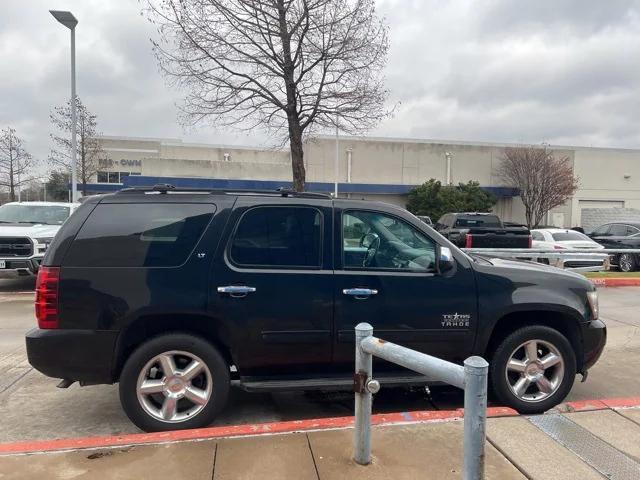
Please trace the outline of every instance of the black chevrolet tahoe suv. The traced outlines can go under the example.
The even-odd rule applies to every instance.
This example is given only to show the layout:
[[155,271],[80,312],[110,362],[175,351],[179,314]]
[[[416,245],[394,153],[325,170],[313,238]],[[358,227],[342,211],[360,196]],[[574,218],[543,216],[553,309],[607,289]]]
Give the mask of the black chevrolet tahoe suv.
[[[592,284],[581,276],[538,264],[467,255],[408,211],[388,204],[289,192],[189,191],[159,185],[89,198],[65,223],[48,249],[37,279],[36,312],[38,327],[25,335],[29,362],[43,374],[63,380],[59,386],[119,383],[121,404],[132,422],[146,431],[201,427],[210,424],[226,403],[231,383],[250,391],[346,389],[353,385],[355,324],[365,321],[373,325],[378,337],[457,363],[472,355],[482,355],[490,361],[490,383],[497,400],[522,412],[541,412],[561,402],[572,387],[577,372],[585,375],[603,351],[607,328],[598,318],[597,292]],[[430,381],[383,361],[375,367],[380,383],[391,385],[426,385]]]

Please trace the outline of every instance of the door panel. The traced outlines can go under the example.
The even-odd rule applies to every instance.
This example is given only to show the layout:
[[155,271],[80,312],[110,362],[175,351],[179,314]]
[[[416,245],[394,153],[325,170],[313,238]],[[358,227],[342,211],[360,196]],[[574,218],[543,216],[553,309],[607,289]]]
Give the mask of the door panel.
[[[336,255],[338,266],[335,272],[335,313],[336,339],[333,359],[337,369],[346,370],[353,368],[354,354],[354,326],[361,322],[367,322],[374,326],[374,336],[432,355],[451,360],[462,360],[471,353],[477,316],[475,277],[469,265],[459,262],[456,269],[444,276],[436,274],[430,260],[422,261],[426,258],[435,258],[435,242],[425,232],[399,218],[391,216],[398,224],[388,221],[369,220],[371,216],[355,214],[366,225],[354,228],[351,211],[337,212],[334,227],[337,233],[336,251],[345,255]],[[354,234],[374,234],[380,237],[380,246],[369,264],[357,266],[349,262],[354,258],[351,252],[358,241]],[[343,291],[353,288],[374,290],[375,294],[360,296],[346,295]],[[395,369],[400,368],[380,360],[376,369]],[[344,236],[339,234],[345,223]],[[418,234],[417,239],[413,237],[412,231]],[[376,265],[376,256],[380,260]]]
[[[327,368],[331,360],[331,335],[333,315],[333,302],[331,257],[332,209],[305,205],[303,199],[299,205],[275,205],[251,208],[251,200],[239,199],[228,227],[231,231],[224,254],[217,254],[212,278],[210,304],[213,315],[224,320],[235,361],[242,376],[307,374]],[[225,289],[232,292],[218,291],[219,287],[250,287],[246,289]]]

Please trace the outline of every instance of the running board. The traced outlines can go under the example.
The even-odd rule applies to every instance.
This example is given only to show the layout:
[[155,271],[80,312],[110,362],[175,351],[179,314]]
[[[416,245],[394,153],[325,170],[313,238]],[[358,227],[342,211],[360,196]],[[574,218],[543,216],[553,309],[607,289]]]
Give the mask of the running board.
[[[353,377],[290,379],[284,379],[262,380],[251,378],[241,378],[239,381],[231,383],[247,392],[280,391],[303,390],[353,390]],[[435,382],[424,376],[418,376],[414,375],[406,376],[390,376],[380,375],[374,377],[383,386],[387,387],[410,386],[424,386],[441,384],[441,382]]]

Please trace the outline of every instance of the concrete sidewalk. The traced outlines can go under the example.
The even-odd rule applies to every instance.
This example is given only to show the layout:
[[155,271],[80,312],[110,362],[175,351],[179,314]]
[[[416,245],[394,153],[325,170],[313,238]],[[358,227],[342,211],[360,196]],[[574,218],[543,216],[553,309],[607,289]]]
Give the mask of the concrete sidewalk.
[[[45,453],[0,456],[0,479],[40,480],[47,479],[145,479],[180,478],[216,480],[273,479],[347,479],[363,476],[368,479],[461,479],[462,453],[462,423],[459,419],[374,426],[372,439],[373,463],[365,467],[356,465],[352,460],[353,429],[340,429],[198,440]],[[549,414],[531,417],[513,416],[489,419],[486,450],[486,479],[541,479],[584,480],[608,478],[623,480],[640,479],[640,408],[624,408],[593,410],[585,404],[586,411]]]

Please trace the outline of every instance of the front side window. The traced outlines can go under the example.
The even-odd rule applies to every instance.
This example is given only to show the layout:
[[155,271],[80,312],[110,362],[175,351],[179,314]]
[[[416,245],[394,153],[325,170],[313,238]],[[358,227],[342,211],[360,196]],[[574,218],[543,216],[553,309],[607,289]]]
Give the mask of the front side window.
[[212,204],[101,204],[97,206],[81,228],[64,261],[65,265],[74,267],[173,267],[183,264],[195,247],[210,220],[215,209]]
[[319,268],[321,264],[322,226],[322,215],[319,210],[309,207],[257,207],[249,210],[241,217],[230,245],[229,254],[231,261],[239,266],[273,268]]
[[379,212],[363,211],[348,211],[343,214],[343,264],[346,269],[375,269],[426,272],[435,271],[436,243],[406,222],[396,217]]
[[609,235],[614,236],[626,236],[627,234],[627,229],[626,225],[618,224],[612,224],[610,230]]

